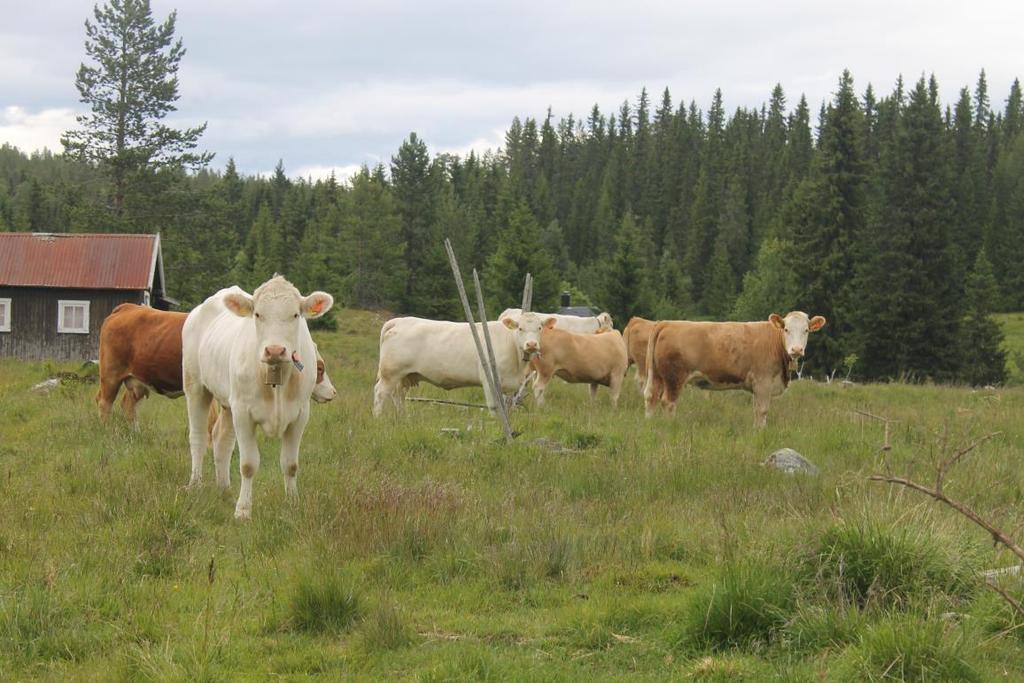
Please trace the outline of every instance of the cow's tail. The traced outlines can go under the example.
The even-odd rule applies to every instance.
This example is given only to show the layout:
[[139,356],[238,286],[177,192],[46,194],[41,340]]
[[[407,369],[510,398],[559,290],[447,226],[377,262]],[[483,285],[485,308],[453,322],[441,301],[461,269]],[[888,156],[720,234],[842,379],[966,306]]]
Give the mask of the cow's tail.
[[645,401],[649,406],[653,400],[660,399],[660,396],[654,396],[655,388],[655,369],[656,365],[655,358],[655,352],[657,340],[661,332],[664,327],[662,323],[657,323],[654,328],[650,333],[647,344],[646,356],[647,372],[647,377],[644,389],[644,395]]
[[622,334],[623,341],[625,344],[627,351],[627,371],[630,366],[634,364],[634,360],[630,351],[629,338],[633,323],[632,317],[624,328]]

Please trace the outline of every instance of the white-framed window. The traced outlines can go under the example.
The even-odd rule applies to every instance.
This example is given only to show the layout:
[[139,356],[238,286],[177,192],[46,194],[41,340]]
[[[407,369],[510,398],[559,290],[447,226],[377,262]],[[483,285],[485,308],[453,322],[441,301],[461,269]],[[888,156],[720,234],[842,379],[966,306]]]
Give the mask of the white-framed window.
[[58,300],[58,333],[68,333],[89,334],[89,301],[73,300]]
[[10,298],[0,298],[0,332],[11,332],[11,327],[12,301]]

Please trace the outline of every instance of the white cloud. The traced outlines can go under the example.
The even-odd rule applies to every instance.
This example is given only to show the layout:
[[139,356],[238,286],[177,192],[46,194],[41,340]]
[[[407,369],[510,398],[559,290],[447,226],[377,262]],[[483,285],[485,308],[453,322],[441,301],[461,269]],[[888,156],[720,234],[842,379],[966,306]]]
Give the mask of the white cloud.
[[7,106],[0,113],[0,143],[9,143],[27,154],[46,148],[55,152],[61,152],[60,136],[65,131],[76,126],[75,111],[66,108],[46,109],[32,114],[20,106]]

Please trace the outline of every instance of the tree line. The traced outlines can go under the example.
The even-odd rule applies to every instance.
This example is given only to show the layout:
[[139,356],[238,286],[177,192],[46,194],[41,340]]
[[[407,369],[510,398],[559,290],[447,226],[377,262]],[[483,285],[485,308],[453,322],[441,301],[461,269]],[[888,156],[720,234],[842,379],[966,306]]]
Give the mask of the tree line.
[[667,88],[655,103],[645,90],[609,115],[595,106],[585,118],[513,118],[501,149],[465,156],[429,153],[425,141],[412,132],[386,164],[364,168],[350,179],[289,179],[282,161],[270,177],[241,175],[230,158],[223,173],[177,164],[141,166],[114,176],[94,160],[42,151],[28,156],[7,145],[0,148],[0,230],[63,232],[161,232],[169,290],[188,308],[227,283],[251,287],[280,271],[303,289],[326,288],[346,304],[438,318],[458,318],[459,310],[441,242],[449,236],[466,269],[479,268],[492,312],[516,304],[525,271],[533,272],[536,309],[553,309],[560,291],[571,291],[576,302],[608,310],[621,325],[632,315],[659,318],[765,319],[769,313],[798,309],[829,318],[809,355],[809,373],[852,370],[854,376],[995,382],[1004,378],[999,332],[989,313],[1024,308],[1024,112],[1018,80],[1000,107],[992,106],[983,71],[972,91],[964,87],[955,105],[942,105],[934,77],[908,86],[899,78],[892,92],[879,96],[870,85],[859,95],[849,72],[840,77],[834,96],[813,116],[803,96],[791,109],[780,85],[763,106],[726,113],[720,89],[705,113],[694,102],[676,104]]

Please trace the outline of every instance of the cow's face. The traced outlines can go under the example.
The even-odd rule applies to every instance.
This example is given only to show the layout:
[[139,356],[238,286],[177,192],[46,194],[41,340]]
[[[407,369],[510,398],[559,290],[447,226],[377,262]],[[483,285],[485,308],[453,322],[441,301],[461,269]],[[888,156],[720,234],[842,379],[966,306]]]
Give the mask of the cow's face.
[[806,313],[795,311],[789,313],[783,318],[776,314],[770,314],[769,321],[782,331],[785,349],[791,360],[795,361],[803,357],[806,347],[808,334],[822,328],[826,322],[825,318],[821,316],[815,316],[809,319]]
[[319,403],[325,403],[334,399],[337,392],[326,372],[325,363],[317,352],[316,369],[317,367],[316,382],[312,394],[312,398]]
[[608,312],[603,312],[597,316],[599,326],[599,330],[609,330],[613,329],[613,322],[612,318]]
[[555,325],[555,318],[533,312],[521,313],[517,316],[502,317],[501,322],[509,329],[515,332],[516,346],[522,353],[523,360],[528,361],[531,357],[540,352],[540,337],[542,328],[550,322],[549,328]]
[[295,361],[308,362],[315,359],[301,359],[296,356],[301,332],[306,329],[305,320],[319,317],[328,311],[333,304],[333,296],[323,292],[315,292],[306,297],[302,296],[296,288],[281,276],[276,276],[255,290],[252,296],[239,292],[234,292],[226,296],[224,302],[229,311],[242,317],[254,317],[259,358],[263,363],[278,364]]

